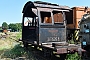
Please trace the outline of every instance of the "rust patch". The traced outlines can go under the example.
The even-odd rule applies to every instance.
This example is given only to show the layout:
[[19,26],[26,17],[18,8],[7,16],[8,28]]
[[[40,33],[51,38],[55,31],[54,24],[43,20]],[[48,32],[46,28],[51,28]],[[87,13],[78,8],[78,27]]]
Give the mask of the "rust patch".
[[57,33],[59,31],[57,30],[48,30],[48,32],[53,33]]
[[57,49],[57,54],[60,54],[67,53],[67,48],[61,48]]

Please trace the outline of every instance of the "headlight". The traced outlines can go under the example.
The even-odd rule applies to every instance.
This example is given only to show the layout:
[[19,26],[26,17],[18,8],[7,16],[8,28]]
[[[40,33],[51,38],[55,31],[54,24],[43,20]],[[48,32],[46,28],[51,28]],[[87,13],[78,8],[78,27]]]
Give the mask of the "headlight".
[[86,45],[86,41],[84,41],[83,40],[82,45]]
[[86,28],[85,33],[89,33],[89,29],[87,29]]

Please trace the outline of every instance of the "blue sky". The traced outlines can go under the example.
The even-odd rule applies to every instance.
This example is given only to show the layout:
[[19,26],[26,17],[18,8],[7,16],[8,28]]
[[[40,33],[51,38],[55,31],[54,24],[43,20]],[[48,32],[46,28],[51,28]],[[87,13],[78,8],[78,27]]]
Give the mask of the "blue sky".
[[[7,22],[8,24],[11,23],[21,23],[22,21],[22,11],[24,4],[28,1],[39,1],[37,0],[0,0],[0,26],[1,26],[3,22]],[[54,3],[56,3],[60,5],[65,5],[70,7],[79,6],[90,6],[90,0],[39,0],[42,1]]]

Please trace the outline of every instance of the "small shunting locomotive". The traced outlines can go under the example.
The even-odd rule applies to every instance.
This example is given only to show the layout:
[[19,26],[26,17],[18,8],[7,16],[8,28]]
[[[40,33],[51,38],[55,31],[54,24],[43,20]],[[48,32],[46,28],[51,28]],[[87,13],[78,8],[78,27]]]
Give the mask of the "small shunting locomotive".
[[82,53],[82,56],[87,57],[89,58],[90,56],[90,11],[88,11],[88,13],[83,15],[82,19],[81,20],[79,25],[80,27],[79,38],[80,36],[81,45],[84,50],[86,50],[86,53]]

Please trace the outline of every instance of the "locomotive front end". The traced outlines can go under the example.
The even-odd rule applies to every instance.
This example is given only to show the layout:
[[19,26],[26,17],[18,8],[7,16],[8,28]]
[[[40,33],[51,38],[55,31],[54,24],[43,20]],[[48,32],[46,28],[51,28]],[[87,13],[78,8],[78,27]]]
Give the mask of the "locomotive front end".
[[89,56],[90,52],[89,54],[90,50],[90,13],[86,13],[88,14],[84,14],[81,20],[79,26],[80,24],[80,30],[79,35],[81,43],[82,49],[86,50],[86,53],[82,53],[82,57],[83,55],[86,56],[84,55]]

